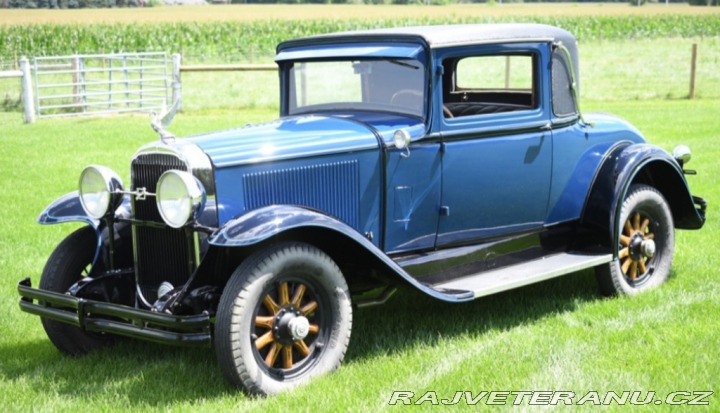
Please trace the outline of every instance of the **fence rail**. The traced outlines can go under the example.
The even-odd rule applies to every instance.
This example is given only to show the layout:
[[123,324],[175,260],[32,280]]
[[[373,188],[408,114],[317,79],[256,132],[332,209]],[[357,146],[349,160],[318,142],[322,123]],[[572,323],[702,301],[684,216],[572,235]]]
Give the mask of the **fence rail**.
[[[277,97],[276,83],[269,87],[271,79],[261,74],[250,74],[249,72],[277,72],[277,66],[273,64],[210,64],[182,65],[180,55],[174,54],[170,62],[165,53],[134,53],[125,55],[106,54],[33,58],[32,63],[26,58],[20,58],[19,66],[9,67],[14,70],[0,71],[0,78],[6,86],[12,82],[4,79],[20,78],[21,84],[21,94],[20,101],[23,105],[25,122],[32,123],[37,118],[90,114],[159,111],[168,104],[177,102],[181,107],[183,88],[181,73],[187,73],[190,81],[186,87],[191,100],[188,106],[194,109],[210,103],[220,102],[226,107],[236,107],[243,104],[243,99],[258,99],[251,104],[272,105],[276,100],[268,101],[268,97]],[[718,76],[708,71],[707,59],[716,59],[717,53],[711,53],[702,66],[698,63],[699,48],[694,43],[689,64],[689,94],[684,62],[676,58],[672,66],[680,75],[672,78],[672,89],[648,89],[651,96],[683,96],[694,100],[697,87],[707,97],[717,97],[716,93],[705,90],[702,85],[712,82],[716,85]],[[608,95],[603,88],[596,90],[588,89],[593,99],[601,99],[623,97],[631,93]],[[629,77],[620,73],[618,81],[620,90],[642,90],[634,84],[626,84]],[[218,101],[207,87],[220,85],[230,94]],[[249,73],[245,76],[227,76],[221,72]],[[249,88],[261,90],[255,95],[245,93]],[[684,55],[681,47],[675,47],[675,56]],[[658,80],[647,76],[640,81],[654,81],[658,84]],[[585,79],[592,78],[593,72],[591,68],[589,78],[586,71]],[[653,64],[664,61],[660,57]],[[9,95],[6,91],[6,103]]]

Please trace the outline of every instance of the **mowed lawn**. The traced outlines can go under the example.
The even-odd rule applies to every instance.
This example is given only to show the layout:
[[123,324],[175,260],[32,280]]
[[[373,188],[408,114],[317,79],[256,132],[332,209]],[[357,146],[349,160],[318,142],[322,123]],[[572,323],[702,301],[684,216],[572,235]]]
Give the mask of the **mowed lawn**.
[[[609,111],[624,116],[645,133],[650,142],[669,150],[676,144],[685,143],[695,151],[690,167],[699,173],[688,178],[693,192],[709,200],[708,222],[701,231],[677,231],[677,245],[672,275],[664,287],[636,297],[604,298],[598,295],[592,270],[464,304],[444,304],[411,290],[403,290],[384,306],[355,311],[353,337],[342,369],[299,390],[271,398],[250,398],[225,385],[211,348],[183,349],[126,340],[115,348],[79,358],[62,357],[47,339],[37,317],[19,312],[15,288],[17,281],[29,275],[37,286],[42,266],[56,244],[76,226],[72,225],[39,226],[34,219],[49,202],[76,187],[81,168],[92,163],[108,165],[128,180],[128,160],[140,145],[155,139],[146,116],[45,120],[32,125],[22,125],[20,113],[0,113],[0,199],[5,208],[0,224],[0,368],[0,407],[11,412],[43,411],[64,412],[99,411],[314,411],[404,411],[410,406],[387,406],[393,390],[412,391],[418,397],[431,390],[440,398],[452,398],[455,391],[569,390],[581,396],[590,391],[653,391],[660,400],[673,391],[716,391],[720,382],[720,282],[717,271],[720,264],[720,223],[715,212],[720,204],[720,121],[718,100],[585,102],[585,110]],[[219,111],[179,113],[170,130],[183,135],[270,119],[276,115],[273,110]],[[718,411],[720,398],[714,394],[699,411]],[[531,406],[499,406],[502,411],[535,411]],[[674,407],[650,405],[644,411],[660,411]],[[628,406],[608,406],[602,411],[626,411]],[[598,411],[591,403],[579,407],[585,411]],[[424,404],[422,411],[443,408]],[[467,409],[463,402],[450,409]]]

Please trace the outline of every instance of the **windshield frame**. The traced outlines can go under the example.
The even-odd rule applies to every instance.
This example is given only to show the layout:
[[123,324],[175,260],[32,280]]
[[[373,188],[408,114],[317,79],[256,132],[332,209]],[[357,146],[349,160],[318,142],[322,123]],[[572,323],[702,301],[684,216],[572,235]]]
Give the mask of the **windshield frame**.
[[[416,43],[389,43],[380,43],[308,45],[280,52],[276,60],[280,67],[281,116],[291,116],[333,112],[378,112],[395,114],[417,118],[423,121],[428,118],[431,97],[429,56],[424,45]],[[386,105],[378,98],[366,100],[367,96],[348,100],[332,100],[310,104],[302,105],[297,102],[296,95],[299,89],[294,76],[297,74],[296,67],[302,65],[312,69],[314,64],[332,64],[332,62],[344,63],[342,62],[376,65],[384,61],[398,68],[417,68],[419,77],[409,81],[401,78],[397,83],[410,83],[420,101],[414,109],[404,110],[400,104],[390,104],[390,98],[386,98]],[[376,77],[367,87],[377,87],[380,77]],[[375,89],[373,93],[379,94],[380,89]],[[359,76],[366,76],[362,73],[355,73]],[[403,72],[399,69],[395,74]]]

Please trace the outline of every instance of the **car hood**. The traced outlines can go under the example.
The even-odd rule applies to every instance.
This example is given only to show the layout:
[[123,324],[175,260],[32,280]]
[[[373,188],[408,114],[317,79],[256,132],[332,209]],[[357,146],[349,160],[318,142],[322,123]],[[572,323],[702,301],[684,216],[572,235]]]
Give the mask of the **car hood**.
[[322,155],[343,152],[377,149],[382,144],[392,143],[391,132],[398,128],[406,128],[414,138],[424,130],[418,125],[419,121],[405,117],[393,116],[377,116],[371,117],[348,114],[338,114],[333,116],[312,115],[288,117],[266,123],[250,125],[240,128],[192,136],[182,139],[200,147],[211,159],[216,168]]

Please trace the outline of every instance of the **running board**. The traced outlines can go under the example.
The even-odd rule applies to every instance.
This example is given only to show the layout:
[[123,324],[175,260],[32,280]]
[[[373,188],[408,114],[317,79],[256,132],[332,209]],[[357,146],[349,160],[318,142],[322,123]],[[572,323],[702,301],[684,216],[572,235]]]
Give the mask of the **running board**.
[[611,254],[603,255],[596,255],[561,253],[511,266],[492,270],[429,286],[435,290],[464,291],[471,292],[475,298],[488,295],[528,285],[611,262],[613,258]]

